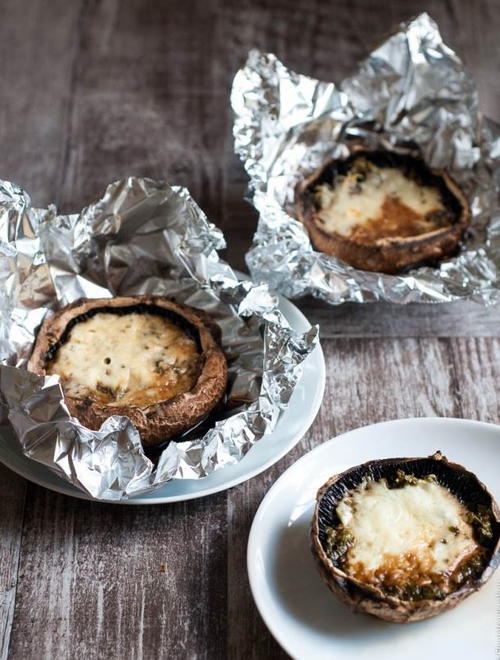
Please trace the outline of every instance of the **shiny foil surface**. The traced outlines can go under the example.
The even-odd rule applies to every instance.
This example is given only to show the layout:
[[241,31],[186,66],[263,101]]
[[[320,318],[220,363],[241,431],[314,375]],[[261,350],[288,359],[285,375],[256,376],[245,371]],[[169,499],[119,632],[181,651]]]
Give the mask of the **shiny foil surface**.
[[[252,202],[259,213],[259,224],[246,260],[254,281],[267,282],[274,289],[292,298],[310,294],[335,305],[347,301],[365,302],[381,300],[397,303],[422,302],[446,302],[466,298],[489,304],[498,299],[500,254],[500,127],[480,114],[475,84],[456,54],[443,43],[437,25],[427,14],[421,14],[398,31],[369,55],[354,75],[337,85],[316,80],[289,70],[273,55],[251,50],[246,65],[235,76],[231,97],[235,117],[234,128],[235,148],[249,175]],[[314,250],[304,227],[295,217],[294,192],[297,184],[328,160],[347,157],[358,144],[370,149],[386,148],[421,156],[432,167],[446,170],[460,186],[471,206],[472,220],[458,255],[434,267],[422,267],[395,276],[356,269],[328,255]]]
[[[59,216],[55,208],[33,209],[27,194],[13,184],[0,181],[0,311],[0,409],[2,423],[12,426],[25,455],[43,464],[97,500],[120,500],[140,492],[157,489],[172,479],[198,479],[242,459],[253,445],[274,428],[298,381],[302,363],[317,343],[317,328],[301,335],[293,331],[277,308],[277,298],[269,293],[267,286],[239,280],[229,265],[220,259],[217,251],[226,246],[221,231],[208,221],[187,190],[157,181],[132,177],[109,185],[103,198],[76,214]],[[156,467],[143,451],[138,431],[125,416],[110,416],[98,431],[87,429],[68,413],[58,376],[41,377],[25,370],[39,326],[47,314],[81,297],[94,298],[136,294],[164,295],[208,312],[222,329],[222,345],[228,360],[229,384],[226,407],[209,428],[192,431],[186,439],[170,443],[160,454]]]

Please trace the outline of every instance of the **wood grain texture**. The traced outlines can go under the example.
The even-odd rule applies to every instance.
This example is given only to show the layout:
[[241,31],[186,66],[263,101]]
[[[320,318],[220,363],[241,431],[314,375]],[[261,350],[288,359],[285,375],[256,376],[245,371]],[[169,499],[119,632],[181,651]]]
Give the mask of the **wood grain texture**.
[[[498,423],[500,415],[497,387],[500,377],[500,307],[486,309],[471,302],[432,306],[350,305],[334,308],[306,299],[299,304],[311,321],[320,323],[327,366],[325,401],[310,432],[291,453],[262,475],[227,492],[206,499],[164,507],[137,508],[92,504],[64,497],[25,482],[0,466],[0,658],[85,659],[285,658],[268,632],[253,605],[246,574],[246,543],[253,516],[266,491],[289,465],[312,447],[351,428],[391,418],[424,415],[464,416]],[[477,80],[482,111],[500,120],[500,51],[496,45],[500,26],[500,5],[494,0],[398,0],[380,1],[216,0],[77,0],[72,1],[0,0],[1,114],[2,176],[25,187],[39,207],[54,201],[64,213],[77,210],[99,196],[108,182],[134,173],[188,186],[209,217],[224,229],[228,242],[227,259],[242,270],[257,216],[245,201],[246,175],[233,152],[228,97],[232,79],[251,47],[274,52],[293,69],[326,80],[340,81],[394,25],[425,9],[439,22],[444,38],[461,56]]]
[[58,495],[30,485],[25,514],[23,548],[20,558],[16,613],[10,644],[10,658],[165,658],[180,657],[216,658],[224,656],[226,615],[225,609],[226,583],[225,563],[226,533],[226,498],[224,494],[197,501],[169,506],[145,507],[125,507],[91,503]]
[[0,660],[7,660],[14,614],[18,574],[18,566],[22,535],[26,482],[22,479],[0,464]]
[[456,396],[461,402],[458,416],[487,422],[498,423],[500,419],[500,370],[498,366],[500,362],[500,342],[496,340],[487,340],[476,338],[455,338],[450,341],[450,356],[454,366]]
[[309,321],[320,326],[322,338],[347,337],[464,337],[469,336],[496,337],[500,336],[500,305],[488,306],[471,301],[464,301],[442,304],[418,304],[398,305],[387,303],[361,304],[349,303],[333,307],[315,299],[307,298],[295,302]]
[[67,121],[72,95],[72,75],[75,62],[75,40],[81,7],[79,2],[68,3],[63,0],[52,0],[50,6],[42,0],[34,0],[28,3],[15,0],[3,0],[0,5],[1,17],[0,60],[2,64],[0,79],[0,93],[2,100],[0,108],[0,137],[2,152],[0,177],[17,183],[25,188],[32,196],[35,204],[43,204],[57,199],[60,186],[60,172],[64,167],[66,147],[69,138]]

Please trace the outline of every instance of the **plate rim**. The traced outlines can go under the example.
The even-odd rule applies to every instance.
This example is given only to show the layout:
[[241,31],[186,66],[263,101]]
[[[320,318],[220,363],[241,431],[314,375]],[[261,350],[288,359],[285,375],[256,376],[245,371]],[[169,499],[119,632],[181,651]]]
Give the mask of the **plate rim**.
[[332,437],[308,451],[288,467],[271,486],[261,501],[252,521],[247,543],[246,563],[248,579],[253,600],[259,614],[267,629],[281,648],[293,658],[297,657],[293,649],[288,646],[285,635],[277,631],[269,622],[271,618],[266,616],[262,604],[257,596],[256,578],[257,562],[250,562],[256,555],[254,548],[258,545],[256,541],[257,529],[265,514],[265,510],[274,490],[279,488],[280,484],[285,478],[287,473],[314,454],[328,446],[334,445],[339,440],[343,441],[351,435],[363,429],[385,426],[395,426],[409,422],[426,423],[431,422],[446,425],[452,422],[477,427],[500,430],[500,424],[465,418],[442,416],[427,416],[417,417],[413,416],[406,418],[396,418],[359,426]]
[[[283,447],[260,465],[251,470],[220,484],[203,488],[199,491],[170,496],[154,497],[147,498],[146,494],[119,500],[97,499],[90,496],[54,473],[54,476],[62,481],[62,485],[52,483],[48,484],[44,479],[27,474],[9,461],[5,462],[4,458],[0,456],[0,462],[15,473],[23,478],[47,489],[68,496],[83,500],[108,504],[133,505],[150,505],[167,504],[197,499],[228,490],[262,473],[277,462],[293,449],[309,430],[316,418],[323,401],[326,382],[326,367],[324,355],[319,339],[316,346],[305,361],[309,360],[315,352],[317,356],[317,367],[319,374],[317,391],[310,407],[311,415],[307,423],[285,443]],[[296,314],[298,319],[308,327],[303,330],[306,331],[313,326],[302,311],[292,302],[281,294],[274,294],[279,298],[278,307],[288,321],[288,313]],[[273,431],[268,436],[272,435]],[[167,486],[168,482],[163,487]]]

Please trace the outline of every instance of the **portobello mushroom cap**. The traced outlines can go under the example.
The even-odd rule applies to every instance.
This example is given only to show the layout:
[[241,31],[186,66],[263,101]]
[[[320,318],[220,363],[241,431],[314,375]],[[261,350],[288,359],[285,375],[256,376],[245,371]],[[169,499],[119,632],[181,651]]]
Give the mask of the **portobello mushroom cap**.
[[[335,257],[358,269],[393,274],[412,268],[427,265],[434,265],[456,253],[465,231],[470,222],[470,209],[465,197],[456,183],[444,170],[430,169],[421,159],[388,151],[365,151],[357,149],[348,159],[328,161],[297,186],[295,193],[295,205],[298,218],[306,227],[313,246],[320,251]],[[380,168],[395,168],[419,185],[437,188],[448,217],[446,222],[431,231],[407,236],[356,237],[342,234],[334,230],[326,231],[318,217],[319,208],[315,192],[320,184],[335,186],[339,178],[347,174],[360,157]]]
[[[310,534],[312,552],[322,578],[332,592],[354,612],[368,613],[389,622],[406,623],[426,619],[454,607],[467,597],[478,590],[490,578],[500,562],[500,510],[492,496],[476,476],[460,465],[450,462],[439,451],[432,456],[424,458],[395,458],[371,461],[351,468],[331,478],[319,489]],[[397,478],[398,471],[420,478],[435,474],[438,484],[448,489],[468,510],[473,512],[478,506],[486,508],[491,521],[492,537],[488,542],[480,572],[441,599],[404,600],[388,593],[370,583],[358,580],[338,567],[327,552],[327,529],[339,523],[336,508],[342,498],[367,479],[377,481],[385,478],[389,484]]]
[[[196,344],[197,376],[192,387],[170,398],[138,405],[131,401],[122,405],[118,400],[111,403],[100,401],[97,393],[88,392],[81,396],[76,396],[65,390],[64,382],[61,383],[69,413],[89,428],[97,430],[110,415],[122,415],[128,417],[138,430],[144,446],[154,446],[180,435],[203,420],[219,402],[225,392],[227,383],[227,363],[220,344],[221,330],[204,312],[159,296],[138,295],[105,299],[80,299],[63,308],[44,321],[38,333],[32,354],[27,366],[28,370],[41,375],[46,375],[59,350],[71,337],[71,331],[77,324],[89,320],[99,313],[118,315],[139,314],[148,314],[163,318],[179,329]],[[102,342],[113,342],[113,338],[103,332]]]

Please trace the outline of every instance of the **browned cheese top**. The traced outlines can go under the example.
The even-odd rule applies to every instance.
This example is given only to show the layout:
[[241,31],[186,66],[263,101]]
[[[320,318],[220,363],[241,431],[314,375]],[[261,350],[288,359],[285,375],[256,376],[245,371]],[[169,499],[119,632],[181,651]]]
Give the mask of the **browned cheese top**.
[[436,482],[423,479],[415,479],[414,483],[400,488],[389,488],[385,480],[364,482],[344,497],[337,507],[337,513],[344,527],[353,537],[353,542],[344,559],[344,570],[361,581],[381,587],[401,587],[410,582],[415,585],[437,585],[445,594],[455,590],[459,581],[464,563],[480,553],[480,548],[475,539],[466,508],[449,490]]
[[445,208],[439,188],[418,182],[397,168],[391,167],[379,167],[365,159],[361,158],[354,162],[350,171],[345,175],[338,175],[334,186],[324,183],[316,187],[315,194],[317,209],[316,218],[321,228],[327,233],[335,233],[363,244],[371,244],[380,239],[417,236],[431,232],[452,223],[453,219],[451,212]]
[[47,374],[59,374],[65,394],[75,398],[87,398],[111,406],[143,406],[167,400],[192,389],[200,374],[201,358],[196,342],[182,329],[171,321],[161,316],[147,313],[116,314],[100,312],[88,319],[77,323],[71,330],[68,338],[58,349],[54,360],[47,365]]

